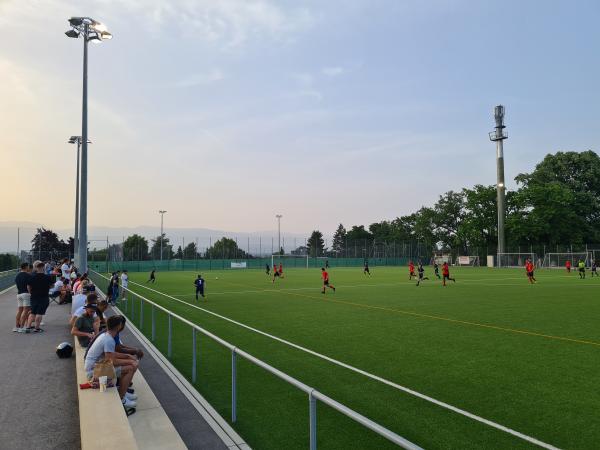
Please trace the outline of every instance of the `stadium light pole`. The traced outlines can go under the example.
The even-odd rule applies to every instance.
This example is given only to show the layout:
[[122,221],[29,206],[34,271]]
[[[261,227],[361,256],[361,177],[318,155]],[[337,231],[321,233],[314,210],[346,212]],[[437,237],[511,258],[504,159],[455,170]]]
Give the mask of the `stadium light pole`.
[[281,218],[284,217],[280,214],[277,214],[276,217],[278,221],[278,254],[280,254],[281,250]]
[[161,233],[160,237],[161,241],[160,254],[160,259],[162,262],[163,258],[163,224],[164,214],[168,211],[164,210],[159,210],[159,214],[161,215]]
[[[81,136],[71,136],[68,141],[68,143],[73,144],[77,143],[76,186],[76,192],[75,215],[74,242],[74,257],[76,265],[79,266],[78,250],[79,240],[79,209],[80,179],[80,158]],[[91,142],[88,138],[89,145]]]
[[498,225],[498,246],[497,253],[505,253],[505,217],[506,213],[505,192],[504,164],[503,147],[503,140],[507,139],[507,134],[504,130],[505,127],[504,122],[505,109],[503,105],[497,105],[494,109],[494,116],[496,124],[495,131],[489,132],[489,137],[491,141],[496,142],[497,181],[497,203]]
[[88,81],[87,77],[88,69],[88,42],[92,41],[99,42],[112,39],[112,34],[107,31],[106,26],[99,22],[88,17],[73,17],[68,20],[71,27],[72,28],[65,32],[66,36],[70,38],[83,38],[83,76],[82,121],[80,175],[80,181],[79,192],[80,190],[78,248],[79,268],[83,273],[87,272],[87,146],[88,142],[87,111]]

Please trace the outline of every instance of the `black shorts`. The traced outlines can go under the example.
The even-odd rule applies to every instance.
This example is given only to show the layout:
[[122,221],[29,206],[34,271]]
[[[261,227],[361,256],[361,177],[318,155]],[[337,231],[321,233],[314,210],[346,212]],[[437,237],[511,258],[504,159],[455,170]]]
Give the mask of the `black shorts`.
[[534,276],[534,272],[532,271],[528,272],[527,271],[527,275],[528,277],[532,277]]
[[578,268],[579,272],[584,273],[585,272],[585,268],[579,268],[579,270]]
[[445,280],[446,279],[450,279],[450,275],[448,273],[447,275],[443,275],[443,279]]
[[280,275],[280,273],[278,272],[274,272],[274,277],[279,277]]
[[329,286],[329,280],[324,280],[323,283],[324,286]]
[[423,279],[424,275],[423,273],[419,273],[419,279]]
[[32,297],[31,302],[31,313],[35,315],[44,315],[49,305],[49,300],[48,298],[42,299],[33,299]]

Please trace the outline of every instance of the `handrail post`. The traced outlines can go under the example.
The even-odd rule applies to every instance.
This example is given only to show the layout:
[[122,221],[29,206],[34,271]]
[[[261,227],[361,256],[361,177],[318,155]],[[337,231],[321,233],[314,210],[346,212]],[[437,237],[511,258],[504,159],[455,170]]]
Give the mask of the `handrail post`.
[[192,327],[192,382],[194,383],[196,382],[197,372],[197,352],[196,333],[196,329]]
[[309,394],[309,416],[310,450],[317,450],[317,431],[316,410],[316,406],[317,402],[311,390]]
[[132,323],[135,319],[135,306],[134,297],[132,297],[131,300],[131,317]]
[[152,304],[151,317],[152,327],[151,334],[151,338],[154,343],[155,340],[155,332],[156,328],[155,323],[155,308],[154,304]]
[[140,299],[140,317],[139,328],[143,333],[143,328],[144,310],[144,301],[141,297]]
[[231,417],[232,423],[235,423],[237,418],[236,409],[237,388],[236,385],[236,350],[235,347],[232,351],[232,370],[231,368],[232,378],[231,398],[232,406]]
[[171,314],[168,314],[168,347],[167,354],[168,358],[171,358],[172,354],[172,318]]

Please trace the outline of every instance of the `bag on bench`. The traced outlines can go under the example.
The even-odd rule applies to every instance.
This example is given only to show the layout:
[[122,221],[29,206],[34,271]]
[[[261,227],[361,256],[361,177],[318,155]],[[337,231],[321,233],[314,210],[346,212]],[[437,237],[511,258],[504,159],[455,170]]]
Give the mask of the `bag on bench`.
[[106,376],[110,381],[111,379],[116,381],[116,374],[114,366],[112,360],[106,360],[101,360],[95,363],[93,371],[93,380],[96,381],[102,376]]

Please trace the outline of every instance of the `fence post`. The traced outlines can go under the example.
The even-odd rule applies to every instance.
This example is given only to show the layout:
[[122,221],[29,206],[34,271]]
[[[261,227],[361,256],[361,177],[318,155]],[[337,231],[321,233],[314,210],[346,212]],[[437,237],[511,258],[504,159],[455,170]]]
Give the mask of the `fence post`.
[[144,313],[143,315],[144,309],[144,302],[142,298],[140,298],[140,317],[139,328],[142,332],[143,334],[143,323]]
[[130,315],[131,313],[131,317],[132,323],[135,319],[135,306],[134,297],[132,297],[131,300],[131,310]]
[[312,390],[309,394],[309,414],[310,432],[309,430],[310,436],[310,450],[317,450],[317,433],[316,410],[316,398],[314,398]]
[[236,399],[237,395],[236,380],[236,351],[235,347],[232,351],[232,366],[231,371],[232,377],[231,400],[232,404],[231,419],[234,424],[237,418],[236,409]]
[[168,349],[167,354],[168,358],[171,358],[172,354],[172,318],[171,314],[168,314]]
[[192,347],[193,345],[192,352],[192,382],[194,383],[196,382],[197,372],[197,354],[196,333],[196,329],[192,327]]
[[155,340],[155,329],[156,331],[155,322],[155,307],[153,303],[151,312],[152,320],[151,318],[152,323],[151,338],[154,343]]

